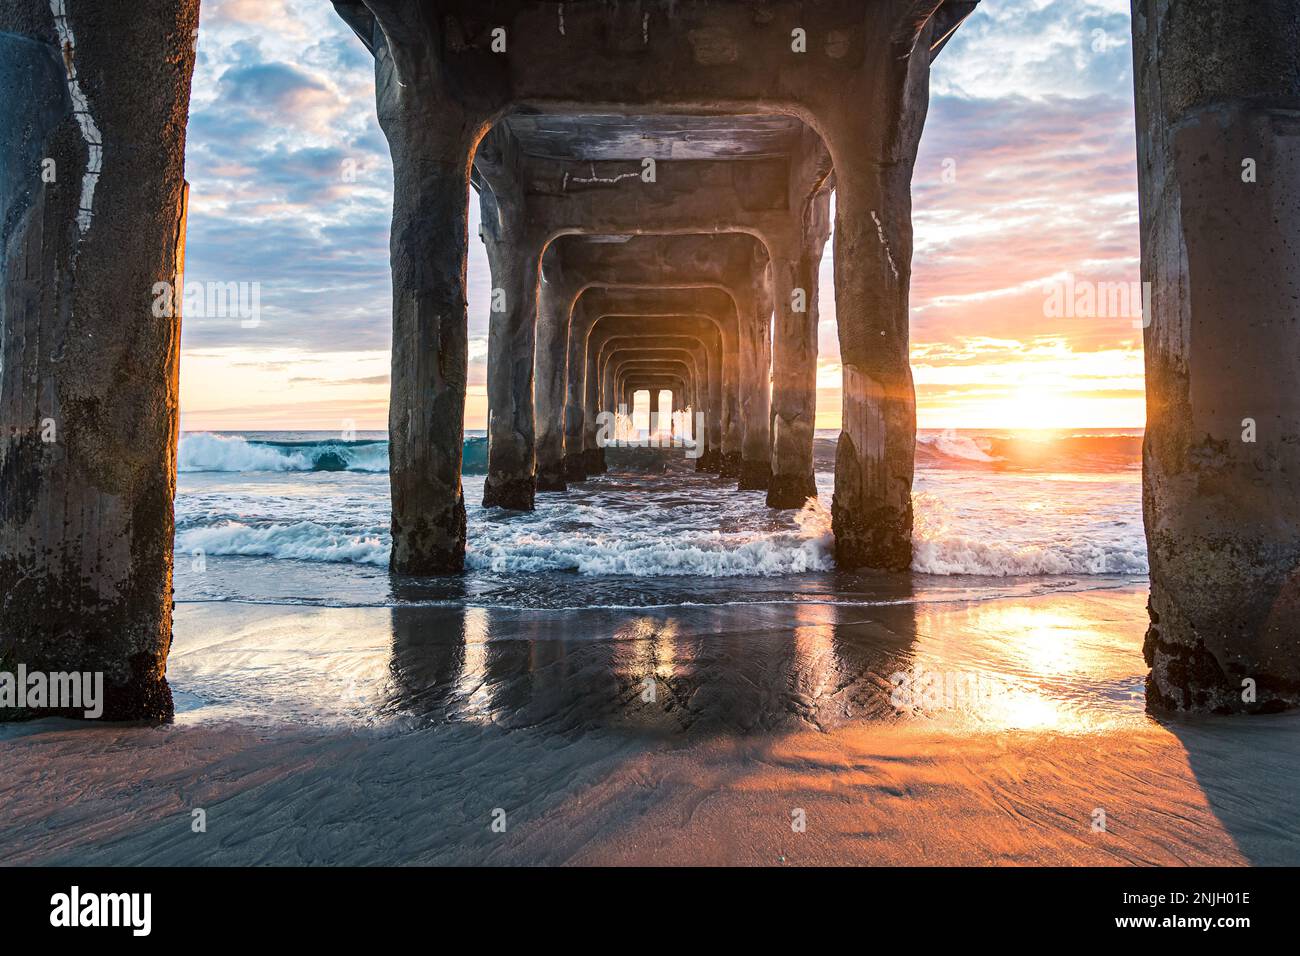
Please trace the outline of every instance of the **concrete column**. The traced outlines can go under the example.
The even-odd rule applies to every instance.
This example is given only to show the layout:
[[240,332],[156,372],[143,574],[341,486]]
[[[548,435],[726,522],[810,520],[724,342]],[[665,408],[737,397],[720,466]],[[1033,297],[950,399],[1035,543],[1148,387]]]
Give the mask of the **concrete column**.
[[908,297],[912,240],[909,165],[862,171],[862,181],[842,182],[838,193],[835,255],[838,321],[843,373],[842,430],[837,446],[833,518],[837,566],[846,569],[865,567],[902,572],[911,564],[912,490],[916,424],[915,395],[909,360]]
[[1143,649],[1149,664],[1148,703],[1152,708],[1224,712],[1276,710],[1300,704],[1300,366],[1300,70],[1297,66],[1300,6],[1291,0],[1264,0],[1242,5],[1218,0],[1133,0],[1133,17],[1143,278],[1151,290],[1150,322],[1145,331],[1147,422],[1144,444],[1143,503],[1151,571],[1150,624]]
[[734,480],[740,477],[742,458],[742,429],[740,407],[740,398],[742,386],[741,359],[741,336],[744,332],[739,323],[745,321],[738,311],[734,334],[724,335],[723,372],[724,388],[721,415],[721,453],[717,469],[720,477]]
[[742,335],[745,343],[741,350],[741,380],[740,403],[742,434],[742,457],[738,485],[739,490],[767,490],[771,477],[771,320],[773,308],[770,265],[764,256],[763,262],[755,264],[748,289],[736,291],[737,305],[741,317]]
[[565,491],[565,417],[569,320],[574,293],[564,280],[563,270],[552,252],[545,257],[541,283],[538,295],[535,370],[535,410],[537,491]]
[[567,481],[581,481],[587,478],[587,460],[584,453],[585,389],[585,352],[586,340],[582,330],[586,325],[579,320],[579,312],[583,307],[581,303],[576,303],[572,294],[567,306],[568,328],[566,335],[567,357],[565,382],[564,429],[564,448],[563,469]]
[[487,385],[489,412],[488,474],[484,485],[483,504],[515,510],[533,510],[535,493],[534,370],[539,277],[540,244],[529,237],[519,237],[509,211],[503,210],[496,222],[489,226],[490,209],[496,206],[489,190],[481,191],[484,236],[493,282],[493,303],[490,317]]
[[709,385],[707,409],[705,411],[705,451],[696,461],[696,471],[715,473],[720,472],[722,461],[724,382],[724,374],[725,336],[723,336],[723,350],[722,355],[710,349],[708,378]]
[[605,473],[604,449],[596,444],[599,433],[597,418],[601,412],[612,410],[613,401],[605,389],[605,383],[596,365],[590,334],[585,330],[591,327],[586,323],[582,334],[584,355],[583,366],[585,370],[584,378],[583,463],[584,472],[589,476]]
[[865,123],[858,112],[831,128],[830,147],[836,163],[837,186],[834,260],[838,327],[843,371],[842,430],[837,446],[835,488],[832,508],[837,566],[846,569],[862,567],[892,571],[906,571],[912,559],[912,483],[914,467],[916,421],[915,394],[909,357],[909,292],[912,246],[910,182],[928,106],[930,43],[928,26],[909,53],[884,60],[876,68],[875,97],[896,121],[885,127]]
[[418,97],[399,97],[395,81],[383,79],[390,58],[376,60],[380,78],[380,121],[390,143],[395,179],[391,250],[393,285],[393,335],[389,422],[392,537],[391,571],[412,574],[452,573],[463,569],[466,529],[461,475],[467,360],[467,321],[466,272],[470,159],[473,140]]
[[[186,198],[183,162],[199,0],[138,0],[127,16],[114,5],[67,3],[57,21],[47,0],[6,0],[0,4],[0,493],[0,669],[103,674],[102,719],[169,719],[174,709],[164,670],[171,639],[173,520],[177,433],[177,388]],[[52,710],[26,711],[4,708],[0,720],[51,715]],[[81,718],[90,705],[60,713]]]
[[[773,392],[772,477],[768,487],[767,505],[776,508],[800,508],[808,498],[816,496],[813,462],[813,437],[816,407],[816,375],[818,308],[818,270],[825,233],[815,231],[796,253],[775,253],[772,260],[775,319],[772,368]],[[825,199],[814,200],[817,213],[826,216]]]

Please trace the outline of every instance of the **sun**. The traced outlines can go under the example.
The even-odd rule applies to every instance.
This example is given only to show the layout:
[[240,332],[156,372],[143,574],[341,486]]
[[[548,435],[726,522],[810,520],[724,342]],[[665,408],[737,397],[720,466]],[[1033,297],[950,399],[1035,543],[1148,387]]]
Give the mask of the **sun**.
[[1069,427],[1077,421],[1080,416],[1079,401],[1065,395],[1046,385],[1038,384],[1027,384],[1016,388],[1008,398],[1005,417],[1010,425],[1018,429],[1033,430]]

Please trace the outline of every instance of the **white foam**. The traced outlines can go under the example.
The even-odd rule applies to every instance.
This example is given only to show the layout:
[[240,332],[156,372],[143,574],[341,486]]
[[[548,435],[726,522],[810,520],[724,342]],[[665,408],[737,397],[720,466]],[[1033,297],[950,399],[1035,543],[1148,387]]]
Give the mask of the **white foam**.
[[[616,475],[576,485],[567,493],[538,495],[536,512],[523,513],[481,508],[483,477],[466,476],[464,489],[468,512],[467,564],[470,570],[527,574],[561,570],[583,576],[710,579],[777,576],[834,570],[829,504],[834,480],[827,472],[819,475],[820,496],[797,512],[767,510],[759,493],[739,493],[711,478]],[[1138,575],[1148,573],[1138,476],[1128,473],[1106,475],[1022,474],[977,468],[964,471],[920,468],[914,485],[914,571],[926,574],[995,577]],[[388,484],[380,474],[356,474],[362,454],[380,471],[388,450],[381,442],[348,446],[324,441],[306,446],[269,445],[196,432],[182,443],[182,471],[254,471],[258,478],[192,478],[177,502],[178,553],[200,548],[210,555],[240,555],[385,567],[388,559],[391,509]],[[325,451],[352,454],[351,475],[341,474],[325,486],[302,475],[313,467],[312,455]]]
[[813,571],[827,571],[833,567],[831,538],[818,520],[808,519],[798,532],[764,531],[705,532],[685,530],[680,533],[573,533],[551,536],[530,528],[503,534],[498,528],[490,535],[476,535],[472,529],[465,563],[472,569],[505,572],[573,571],[585,575],[622,575],[647,577],[690,576],[713,578],[743,576],[775,576]]
[[176,550],[187,554],[199,550],[208,555],[256,556],[313,561],[346,562],[387,565],[390,545],[387,535],[378,532],[348,533],[307,521],[254,527],[233,521],[224,521],[215,525],[188,529],[177,534]]
[[1148,570],[1145,549],[1138,543],[1115,542],[1103,545],[1091,543],[1055,546],[1011,545],[993,540],[978,540],[961,534],[930,538],[914,537],[912,569],[917,572],[941,575],[1025,576],[1062,575],[1145,574]]

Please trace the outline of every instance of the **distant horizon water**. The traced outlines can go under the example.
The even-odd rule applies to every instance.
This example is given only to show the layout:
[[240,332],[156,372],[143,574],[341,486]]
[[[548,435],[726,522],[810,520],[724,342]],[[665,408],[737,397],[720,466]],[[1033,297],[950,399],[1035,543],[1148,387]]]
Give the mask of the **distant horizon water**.
[[[761,492],[737,492],[733,481],[695,472],[679,453],[660,468],[629,462],[625,469],[574,484],[564,493],[540,493],[533,513],[481,508],[487,439],[467,431],[464,486],[468,520],[467,575],[457,591],[437,588],[418,597],[395,592],[386,570],[391,542],[387,439],[382,431],[360,431],[346,439],[333,432],[189,432],[181,436],[176,510],[176,600],[365,605],[431,600],[502,602],[522,606],[644,605],[802,598],[855,600],[834,565],[829,513],[834,483],[835,430],[817,433],[815,463],[819,497],[799,511],[768,510]],[[914,571],[953,587],[1004,593],[1007,586],[1032,590],[1107,586],[1148,573],[1141,513],[1140,468],[1141,430],[1094,429],[1032,434],[957,429],[918,432],[914,501]]]

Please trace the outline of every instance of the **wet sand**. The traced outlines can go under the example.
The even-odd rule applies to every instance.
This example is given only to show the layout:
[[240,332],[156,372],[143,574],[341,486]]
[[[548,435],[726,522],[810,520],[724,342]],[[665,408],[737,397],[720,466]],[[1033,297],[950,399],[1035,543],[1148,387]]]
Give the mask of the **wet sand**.
[[[201,604],[179,606],[170,673],[180,712],[174,725],[162,728],[86,726],[51,720],[4,729],[0,742],[0,862],[84,864],[950,864],[1300,864],[1300,825],[1292,791],[1300,766],[1300,719],[1293,715],[1158,723],[1142,713],[1140,641],[1145,625],[1145,590],[1129,587],[987,600],[854,605],[778,604],[546,612],[466,607],[320,608]],[[901,710],[891,698],[898,675],[918,667],[943,677],[976,673],[997,679],[995,696],[920,700]],[[192,830],[195,809],[206,811],[206,833]]]

